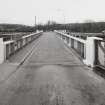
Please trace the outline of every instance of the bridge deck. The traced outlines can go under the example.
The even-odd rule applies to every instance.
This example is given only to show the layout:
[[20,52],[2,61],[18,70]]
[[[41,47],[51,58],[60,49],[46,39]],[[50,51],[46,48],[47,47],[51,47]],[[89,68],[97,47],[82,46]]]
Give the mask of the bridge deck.
[[28,58],[20,68],[10,77],[5,82],[0,85],[0,105],[104,105],[105,103],[105,80],[95,74],[78,59],[69,48],[67,48],[65,44],[58,38],[57,38],[55,33],[49,33],[45,33],[42,35],[34,46],[35,46],[32,52]]

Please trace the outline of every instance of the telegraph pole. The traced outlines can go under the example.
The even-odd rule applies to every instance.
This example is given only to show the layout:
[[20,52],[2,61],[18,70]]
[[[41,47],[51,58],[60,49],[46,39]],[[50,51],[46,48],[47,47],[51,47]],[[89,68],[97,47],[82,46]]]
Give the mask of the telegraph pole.
[[35,32],[36,30],[36,15],[35,17]]
[[35,27],[36,25],[36,15],[35,17]]

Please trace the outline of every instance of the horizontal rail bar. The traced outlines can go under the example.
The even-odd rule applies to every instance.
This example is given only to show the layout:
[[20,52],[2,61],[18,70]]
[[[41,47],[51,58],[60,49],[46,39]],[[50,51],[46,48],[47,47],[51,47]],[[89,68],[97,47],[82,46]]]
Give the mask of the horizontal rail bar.
[[58,32],[57,33],[70,38],[80,42],[86,44],[86,40],[85,40],[78,38],[65,34],[61,32],[56,31],[54,32]]
[[33,33],[26,36],[24,36],[17,40],[15,40],[3,41],[3,38],[0,39],[0,63],[2,63],[6,60],[12,55],[14,54],[29,43],[30,43],[40,36],[42,32],[41,30],[41,32]]

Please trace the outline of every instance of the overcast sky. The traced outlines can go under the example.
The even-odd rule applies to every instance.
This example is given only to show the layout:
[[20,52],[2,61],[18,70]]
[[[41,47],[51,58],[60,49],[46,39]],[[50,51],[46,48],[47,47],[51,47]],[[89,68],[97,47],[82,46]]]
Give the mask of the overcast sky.
[[35,17],[36,15],[37,19],[37,23],[44,23],[49,20],[51,20],[62,23],[80,22],[84,22],[86,20],[101,21],[105,21],[105,0],[0,0],[0,23],[8,23],[32,25],[34,25]]

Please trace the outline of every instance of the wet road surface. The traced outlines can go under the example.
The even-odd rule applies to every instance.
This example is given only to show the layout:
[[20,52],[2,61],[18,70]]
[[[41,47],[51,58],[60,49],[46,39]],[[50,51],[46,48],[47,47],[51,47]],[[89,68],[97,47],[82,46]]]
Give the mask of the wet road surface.
[[71,50],[71,49],[67,48],[65,44],[58,38],[56,34],[52,32],[47,32],[49,33],[44,33],[40,38],[33,52],[32,53],[20,68],[10,77],[4,83],[0,84],[0,105],[105,105],[105,80],[99,76],[92,72],[92,70],[87,67],[75,56]]

